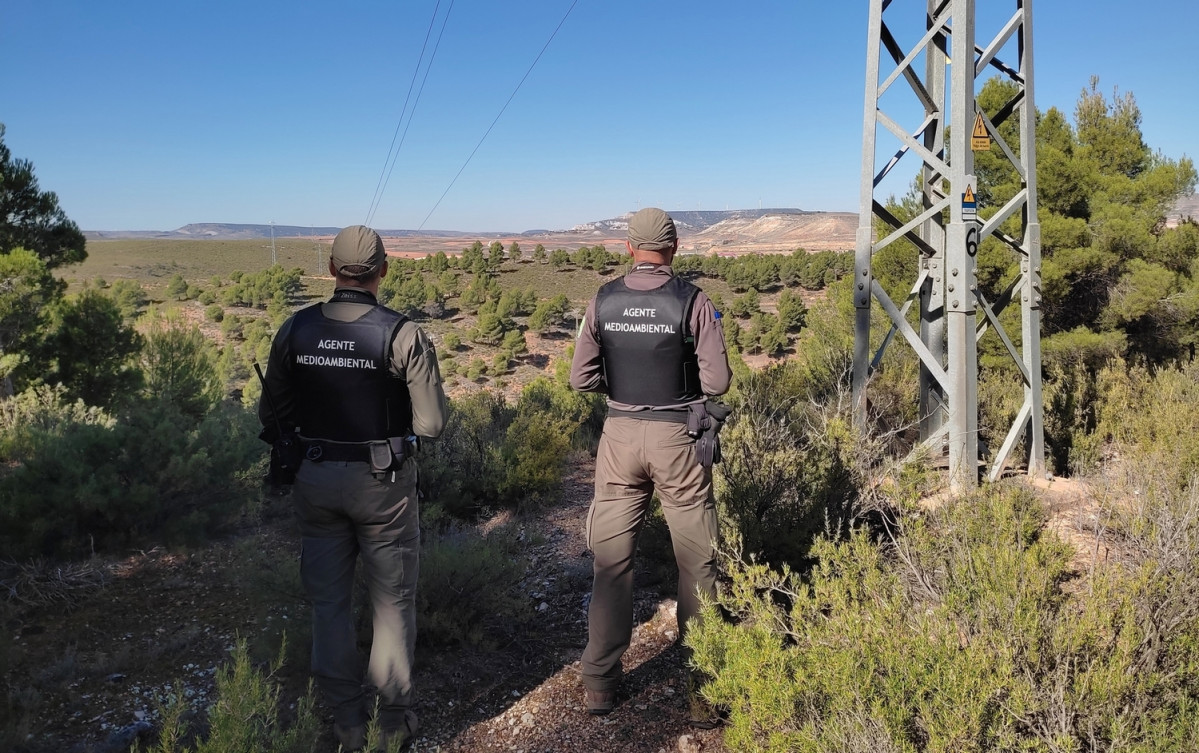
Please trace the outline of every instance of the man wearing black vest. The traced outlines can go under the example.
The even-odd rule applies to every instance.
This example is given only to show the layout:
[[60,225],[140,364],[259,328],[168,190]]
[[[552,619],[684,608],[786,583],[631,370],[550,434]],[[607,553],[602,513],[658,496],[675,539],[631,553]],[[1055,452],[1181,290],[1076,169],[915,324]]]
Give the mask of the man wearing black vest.
[[[717,522],[710,463],[701,465],[694,436],[688,432],[688,412],[729,389],[731,374],[718,312],[702,290],[674,275],[670,265],[679,245],[674,221],[661,209],[645,208],[629,219],[627,246],[635,264],[626,276],[603,285],[589,307],[579,332],[569,381],[576,390],[607,393],[609,409],[596,457],[595,492],[587,523],[588,546],[594,555],[594,583],[589,609],[589,640],[581,661],[586,707],[591,714],[606,714],[613,709],[622,673],[621,658],[631,641],[633,610],[633,561],[638,535],[656,489],[670,530],[679,573],[677,617],[681,639],[690,621],[697,618],[699,595],[715,596]],[[705,706],[693,703],[692,722],[697,726],[712,726]]]
[[[388,267],[382,239],[370,227],[354,226],[343,229],[333,241],[329,269],[336,282],[332,300],[300,310],[281,326],[273,342],[259,414],[265,428],[263,438],[275,442],[278,430],[297,433],[303,457],[295,476],[292,494],[302,536],[301,577],[312,604],[312,671],[325,702],[333,708],[335,737],[344,750],[359,750],[365,745],[366,725],[377,695],[380,727],[385,739],[408,744],[416,732],[412,671],[415,634],[415,597],[420,539],[416,453],[420,437],[436,438],[444,427],[447,409],[434,347],[423,331],[406,317],[377,303],[377,292]],[[361,556],[373,615],[373,642],[366,668],[357,650],[351,601],[357,557]]]

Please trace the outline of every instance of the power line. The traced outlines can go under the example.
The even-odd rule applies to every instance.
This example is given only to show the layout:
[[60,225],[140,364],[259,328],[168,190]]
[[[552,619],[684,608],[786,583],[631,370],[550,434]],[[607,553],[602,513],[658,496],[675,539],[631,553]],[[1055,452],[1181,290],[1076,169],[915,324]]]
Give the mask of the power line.
[[[427,67],[411,113],[408,112],[408,106],[415,84],[436,19],[441,0],[437,0],[410,83],[391,143],[372,198],[364,224],[369,226],[380,203],[392,170],[404,140],[399,134],[404,121],[404,115],[408,113],[408,124],[410,124],[430,69],[451,11],[453,6],[452,0],[448,9]],[[406,126],[404,130],[404,138],[407,132]],[[399,145],[397,148],[397,138],[399,138]]]
[[578,0],[573,0],[570,6],[515,88],[470,154],[442,194],[416,230],[422,229],[461,175],[516,95],[562,27],[577,4]]
[[[451,2],[441,28],[432,53],[413,104],[413,109],[409,114],[408,121],[400,138],[400,145],[397,149],[390,166],[387,171],[387,177],[383,184],[384,191],[388,183],[406,136],[424,88],[448,21],[449,16],[452,11],[454,2]],[[379,203],[382,199],[382,193],[380,193]],[[372,219],[375,214],[372,210]],[[378,203],[374,209],[377,211]]]

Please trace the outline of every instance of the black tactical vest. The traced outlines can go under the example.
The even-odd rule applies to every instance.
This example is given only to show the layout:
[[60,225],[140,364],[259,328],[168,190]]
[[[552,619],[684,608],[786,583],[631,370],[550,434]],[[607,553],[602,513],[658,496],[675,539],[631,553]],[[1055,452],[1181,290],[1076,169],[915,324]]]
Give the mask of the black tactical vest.
[[666,284],[653,290],[637,291],[629,289],[621,278],[603,285],[597,294],[595,311],[609,397],[615,401],[631,405],[663,406],[684,404],[703,397],[692,333],[687,332],[693,302],[699,288],[673,275]]
[[[379,304],[355,321],[345,322],[325,318],[319,303],[297,312],[290,334],[290,365],[296,391],[299,431],[307,438],[343,442],[366,442],[411,434],[411,402],[405,382],[390,373],[391,344],[397,330],[407,318]],[[361,293],[338,291],[333,300],[375,302],[373,298]]]

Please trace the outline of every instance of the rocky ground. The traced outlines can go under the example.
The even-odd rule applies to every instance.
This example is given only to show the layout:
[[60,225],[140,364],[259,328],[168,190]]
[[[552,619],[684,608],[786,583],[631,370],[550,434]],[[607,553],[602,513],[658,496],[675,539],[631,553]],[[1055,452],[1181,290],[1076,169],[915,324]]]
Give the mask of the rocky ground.
[[[113,753],[129,749],[135,739],[153,740],[161,700],[178,693],[191,708],[203,709],[214,694],[214,676],[239,640],[247,641],[252,656],[265,657],[277,650],[282,633],[305,635],[306,611],[290,580],[273,577],[271,564],[294,558],[298,548],[283,500],[273,516],[233,537],[196,550],[136,552],[117,562],[97,562],[67,570],[50,568],[6,581],[11,589],[0,667],[18,706],[36,710],[22,724],[10,725],[0,746],[15,753]],[[418,656],[421,732],[413,750],[433,752],[502,751],[549,753],[726,751],[719,731],[689,729],[673,601],[662,593],[673,588],[647,564],[641,568],[633,646],[625,657],[626,682],[620,706],[608,717],[591,717],[583,709],[578,660],[585,641],[590,564],[583,533],[592,469],[585,461],[567,478],[561,503],[537,516],[516,520],[492,520],[487,526],[507,522],[521,527],[528,542],[529,572],[520,587],[538,618],[529,626],[490,649],[424,651]],[[284,699],[296,699],[306,686],[306,647],[292,641],[279,674]],[[319,749],[333,751],[337,748],[325,724]]]

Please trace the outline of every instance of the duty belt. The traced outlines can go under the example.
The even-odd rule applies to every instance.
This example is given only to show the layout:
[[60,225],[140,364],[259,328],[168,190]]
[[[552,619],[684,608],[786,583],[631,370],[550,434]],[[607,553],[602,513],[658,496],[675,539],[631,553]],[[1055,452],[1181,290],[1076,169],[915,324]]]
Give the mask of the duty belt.
[[313,462],[371,462],[370,447],[366,445],[317,442],[305,442],[303,446],[304,450],[304,458]]
[[684,408],[678,409],[648,410],[631,411],[609,408],[607,417],[614,418],[628,418],[673,423],[686,424],[688,420],[688,409]]

